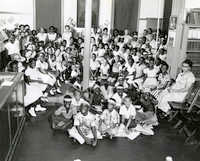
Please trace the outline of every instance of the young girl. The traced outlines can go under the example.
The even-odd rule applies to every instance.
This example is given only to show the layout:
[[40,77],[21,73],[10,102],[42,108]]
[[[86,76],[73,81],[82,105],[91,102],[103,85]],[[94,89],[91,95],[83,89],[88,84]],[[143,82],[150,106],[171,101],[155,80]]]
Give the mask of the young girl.
[[99,138],[102,138],[98,130],[97,129],[96,121],[95,115],[89,112],[89,104],[81,104],[81,112],[80,112],[75,116],[74,123],[74,127],[68,131],[70,136],[71,137],[77,140],[80,144],[84,144],[85,143],[89,145],[96,146],[98,137]]
[[158,95],[169,85],[170,81],[170,75],[168,73],[168,69],[169,67],[167,63],[165,63],[161,65],[161,68],[159,73],[158,74],[158,79],[157,77],[158,81],[158,86],[154,89],[152,89],[151,94],[155,95],[153,96],[157,98],[158,98]]
[[73,96],[71,104],[73,115],[76,115],[80,110],[80,108],[81,104],[87,102],[82,98],[81,94],[81,90],[79,89],[77,88],[79,87],[75,87],[75,91],[73,92]]
[[98,60],[97,61],[96,56],[93,52],[92,57],[92,59],[90,61],[90,74],[91,74],[90,78],[93,80],[94,80],[98,77],[99,73],[100,64]]
[[107,75],[108,77],[109,73],[110,66],[107,61],[107,60],[103,58],[102,61],[102,63],[100,67],[100,71],[101,77],[103,75]]
[[125,73],[125,75],[128,83],[131,83],[132,81],[135,77],[135,68],[134,61],[132,57],[129,57],[128,59],[128,63],[125,64],[126,75]]
[[[65,40],[66,40],[67,44],[68,44],[69,44],[71,36],[72,37],[73,36],[69,25],[66,25],[65,27],[65,31],[62,35],[62,39]],[[70,45],[68,45],[68,46],[69,46]]]
[[103,44],[104,43],[99,43],[98,56],[99,58],[100,56],[100,58],[104,56],[105,52],[105,50]]
[[120,122],[120,118],[119,113],[115,110],[116,100],[112,98],[111,97],[108,101],[108,109],[105,109],[101,115],[100,118],[100,131],[102,135],[106,134],[107,133],[110,137],[112,140],[112,136],[116,134],[116,131],[118,126]]
[[55,41],[57,37],[57,35],[56,30],[54,26],[50,26],[49,28],[49,32],[47,34],[48,40],[51,42]]
[[144,74],[143,72],[146,67],[145,62],[145,61],[144,57],[140,57],[139,60],[139,61],[140,62],[136,63],[135,68],[136,72],[134,80],[133,79],[132,83],[134,86],[136,84],[139,89],[142,89],[142,86]]
[[102,41],[104,44],[108,43],[108,42],[110,38],[109,34],[108,33],[108,28],[104,28],[103,30],[102,37]]
[[143,89],[148,91],[157,87],[158,83],[157,79],[156,79],[158,71],[154,66],[154,58],[151,57],[149,60],[149,67],[145,69],[143,70],[145,71],[143,71],[145,75],[144,78]]
[[40,77],[43,82],[47,84],[51,87],[50,93],[51,95],[55,95],[55,94],[52,87],[55,87],[57,92],[60,93],[61,93],[60,89],[57,86],[56,77],[52,74],[49,72],[48,71],[48,64],[49,63],[45,62],[45,58],[44,54],[40,54],[39,57],[39,58],[36,62],[36,67],[40,72]]
[[45,45],[47,41],[47,33],[46,33],[44,28],[41,27],[39,30],[38,35],[37,33],[37,37],[39,41],[43,41]]

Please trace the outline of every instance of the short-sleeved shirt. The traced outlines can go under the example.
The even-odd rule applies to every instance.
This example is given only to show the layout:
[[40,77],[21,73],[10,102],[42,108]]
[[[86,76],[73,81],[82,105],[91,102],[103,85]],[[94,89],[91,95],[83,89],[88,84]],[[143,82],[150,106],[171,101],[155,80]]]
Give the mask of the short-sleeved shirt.
[[128,69],[127,70],[129,75],[133,74],[135,71],[135,67],[134,63],[131,67],[128,63],[124,66]]
[[46,42],[47,38],[47,33],[38,33],[37,36],[37,38],[40,40],[38,41],[42,41]]
[[71,119],[73,114],[72,110],[70,110],[67,112],[65,107],[63,106],[60,107],[53,113],[57,116],[62,114],[66,119]]
[[57,34],[55,33],[48,33],[47,36],[48,34],[48,39],[51,41],[55,41],[57,36]]
[[80,126],[86,128],[90,128],[95,126],[95,115],[94,115],[89,112],[88,113],[85,117],[80,111],[75,117],[74,122],[74,126]]
[[147,78],[156,78],[158,71],[156,68],[152,69],[147,68],[142,71],[147,75]]
[[39,60],[37,60],[36,63],[36,67],[41,69],[46,70],[48,69],[48,63],[44,62],[42,62]]
[[137,64],[135,65],[136,73],[136,77],[138,77],[142,76],[143,72],[146,67],[144,64],[139,65],[141,64]]
[[191,87],[192,85],[195,81],[195,77],[193,73],[192,72],[189,72],[185,73],[179,73],[177,77],[176,82],[172,87],[172,89],[181,89],[187,87]]
[[121,106],[119,114],[125,117],[125,119],[129,119],[129,118],[131,115],[134,119],[136,115],[136,110],[134,106],[132,105],[131,104],[129,108],[128,108],[124,105],[122,106]]
[[[117,106],[121,106],[123,98],[125,98],[126,94],[124,92],[122,97],[120,97],[118,93],[116,93],[110,98],[112,98],[116,100],[116,104]],[[117,83],[116,86],[118,85]]]
[[19,41],[17,40],[16,39],[14,43],[9,42],[5,44],[5,47],[8,51],[8,55],[17,54],[19,54],[19,49],[20,51],[19,46]]
[[96,60],[94,62],[91,58],[90,62],[90,66],[91,70],[96,70],[100,67],[100,63]]
[[170,75],[168,73],[164,75],[161,73],[158,75],[159,86],[165,85],[166,83],[170,81]]
[[114,108],[111,112],[107,109],[105,109],[101,115],[101,119],[105,121],[103,122],[107,125],[115,124],[119,123],[119,114]]

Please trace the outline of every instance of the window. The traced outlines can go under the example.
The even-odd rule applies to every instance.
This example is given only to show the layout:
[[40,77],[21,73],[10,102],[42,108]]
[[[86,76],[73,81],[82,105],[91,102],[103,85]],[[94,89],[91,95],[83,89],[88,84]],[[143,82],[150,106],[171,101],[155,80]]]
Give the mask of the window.
[[34,28],[34,13],[35,0],[1,0],[0,11],[0,29],[5,29],[3,28],[12,29],[19,24],[26,24],[30,25],[31,28]]

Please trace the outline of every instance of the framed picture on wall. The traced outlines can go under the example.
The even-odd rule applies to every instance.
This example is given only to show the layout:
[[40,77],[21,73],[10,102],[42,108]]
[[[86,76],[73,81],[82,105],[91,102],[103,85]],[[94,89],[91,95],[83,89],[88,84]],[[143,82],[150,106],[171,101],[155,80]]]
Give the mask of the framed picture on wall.
[[[83,28],[85,25],[85,1],[87,0],[77,0],[77,27]],[[99,24],[99,0],[92,0],[92,27],[97,27],[99,26],[98,22]]]
[[177,24],[177,17],[176,16],[172,16],[170,17],[169,28],[171,30],[176,30]]

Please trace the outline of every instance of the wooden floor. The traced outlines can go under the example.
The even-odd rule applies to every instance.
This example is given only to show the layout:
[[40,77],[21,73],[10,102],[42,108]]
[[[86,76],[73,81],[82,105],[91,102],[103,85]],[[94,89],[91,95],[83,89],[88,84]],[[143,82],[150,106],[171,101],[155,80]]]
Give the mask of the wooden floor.
[[[71,139],[66,136],[68,135],[61,133],[57,133],[54,137],[48,123],[48,116],[54,111],[56,107],[49,107],[48,112],[39,118],[32,122],[27,122],[24,128],[23,134],[20,142],[14,156],[13,161],[72,161],[76,159],[81,159],[81,161],[165,161],[165,156],[172,156],[174,159],[174,161],[200,161],[200,151],[195,151],[193,147],[184,145],[184,136],[177,134],[175,130],[171,128],[168,122],[164,121],[161,122],[157,129],[155,129],[155,136],[147,136],[141,135],[132,141],[124,138],[113,138],[113,140],[105,139],[103,140],[99,140],[97,147],[94,148],[87,145],[81,145],[73,143]],[[65,93],[68,90],[64,90]]]
[[84,161],[164,161],[164,158],[169,155],[174,157],[174,161],[199,161],[200,155],[199,151],[195,151],[191,146],[187,146],[183,144],[184,137],[177,135],[173,129],[170,129],[166,123],[164,123],[157,129],[154,136],[144,136],[142,135],[132,141],[124,138],[114,138],[113,140],[105,139],[99,141],[97,147],[94,148],[87,145],[81,145],[73,143],[66,135],[62,133],[57,133],[54,137],[48,124],[47,117],[36,121],[35,122],[26,124],[21,141],[18,147],[14,157],[14,161],[72,161],[78,158]]

